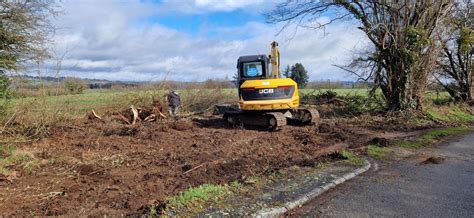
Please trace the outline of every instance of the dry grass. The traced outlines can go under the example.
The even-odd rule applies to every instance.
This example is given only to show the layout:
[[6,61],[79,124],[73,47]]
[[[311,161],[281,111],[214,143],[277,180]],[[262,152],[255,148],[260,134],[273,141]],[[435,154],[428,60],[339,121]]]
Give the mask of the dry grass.
[[203,112],[213,108],[215,104],[230,103],[234,103],[238,102],[237,94],[227,89],[190,89],[181,91],[182,105],[183,110],[190,112]]
[[[160,101],[163,106],[167,106],[166,97],[169,91],[160,87],[155,87],[156,89],[146,91],[110,92],[90,92],[80,95],[48,96],[44,90],[43,95],[36,97],[20,98],[14,99],[6,111],[5,116],[1,117],[0,133],[14,137],[19,136],[29,138],[38,138],[49,134],[52,128],[66,125],[70,125],[73,119],[84,116],[93,109],[100,115],[102,115],[129,108],[131,104],[137,107],[147,108],[156,100]],[[227,89],[187,89],[185,90],[178,90],[182,99],[182,112],[190,112],[197,113],[209,111],[215,104],[226,103],[236,103],[238,99],[234,91]]]
[[14,90],[14,97],[19,98],[33,97],[50,96],[54,96],[67,95],[68,93],[64,86],[62,85],[57,85],[59,86],[53,85],[48,85],[48,86],[33,88],[29,88],[19,87],[15,89]]
[[30,138],[34,138],[43,136],[48,134],[49,128],[69,122],[72,118],[69,113],[70,104],[66,101],[59,104],[52,104],[46,100],[46,95],[45,97],[25,99],[18,101],[13,105],[7,109],[7,112],[3,118],[3,126],[0,132],[2,134],[6,134],[12,136],[19,135]]

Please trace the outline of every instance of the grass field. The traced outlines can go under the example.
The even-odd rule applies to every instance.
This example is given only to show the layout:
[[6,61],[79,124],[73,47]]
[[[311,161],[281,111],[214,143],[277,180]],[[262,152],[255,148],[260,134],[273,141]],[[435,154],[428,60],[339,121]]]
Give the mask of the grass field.
[[[93,109],[100,113],[106,112],[112,106],[113,108],[126,107],[132,100],[139,98],[151,98],[151,96],[164,99],[166,91],[162,90],[138,91],[126,91],[104,90],[86,90],[83,94],[39,97],[16,98],[11,101],[11,106],[14,107],[21,104],[40,105],[47,105],[51,108],[60,107],[67,107],[71,115],[80,115]],[[367,89],[333,89],[340,95],[346,95],[350,94],[363,95],[367,95]],[[198,92],[203,90],[178,90],[182,96],[184,104],[189,101],[192,101],[192,97]],[[301,94],[317,94],[327,91],[326,89],[300,89]],[[222,92],[230,97],[234,95],[237,96],[237,89],[219,89],[219,92]],[[215,90],[208,90],[208,92],[215,93]],[[39,107],[35,107],[31,110],[40,109]],[[236,100],[236,98],[231,101]]]
[[[111,105],[116,104],[120,101],[127,98],[131,93],[129,92],[121,92],[99,91],[88,91],[84,92],[86,93],[75,95],[47,96],[45,97],[37,97],[17,98],[12,100],[11,105],[13,107],[25,104],[28,105],[44,106],[46,105],[52,109],[58,107],[64,107],[68,108],[70,113],[75,115],[79,113],[83,113],[92,109],[100,110],[110,106]],[[39,107],[35,107],[31,110],[39,110],[44,108]]]
[[322,93],[328,91],[333,91],[337,93],[338,95],[343,96],[350,95],[354,95],[367,96],[369,89],[300,89],[300,93],[303,94],[317,94]]
[[[116,109],[130,106],[131,103],[139,104],[140,99],[150,101],[152,97],[165,100],[166,90],[133,91],[121,90],[86,90],[83,94],[54,96],[38,97],[16,98],[11,101],[10,107],[14,108],[23,105],[23,106],[34,105],[30,110],[42,110],[45,108],[52,110],[59,108],[67,108],[69,114],[73,116],[80,116],[93,109],[99,113],[104,113],[112,109]],[[197,97],[208,97],[212,95],[220,94],[219,98],[214,98],[209,101],[217,103],[225,103],[219,101],[232,102],[237,102],[237,89],[220,89],[216,90],[208,89],[209,90],[201,89],[197,90],[191,89],[189,90],[178,90],[182,97],[183,105],[188,105],[193,104]],[[369,89],[330,89],[340,96],[345,96],[350,95],[367,96]],[[300,95],[316,95],[328,91],[329,89],[300,89]],[[448,97],[448,93],[427,93],[427,99],[444,99]]]

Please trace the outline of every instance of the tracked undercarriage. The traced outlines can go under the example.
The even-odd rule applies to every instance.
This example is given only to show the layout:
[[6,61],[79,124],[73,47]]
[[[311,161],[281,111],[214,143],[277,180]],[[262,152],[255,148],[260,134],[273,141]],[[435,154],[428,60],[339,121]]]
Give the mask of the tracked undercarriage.
[[318,125],[320,118],[319,113],[316,109],[312,109],[298,108],[300,109],[295,109],[283,111],[259,112],[236,110],[231,110],[224,112],[224,118],[229,124],[234,125],[248,125],[257,126],[270,129],[271,130],[277,130],[284,126],[288,124],[293,125]]

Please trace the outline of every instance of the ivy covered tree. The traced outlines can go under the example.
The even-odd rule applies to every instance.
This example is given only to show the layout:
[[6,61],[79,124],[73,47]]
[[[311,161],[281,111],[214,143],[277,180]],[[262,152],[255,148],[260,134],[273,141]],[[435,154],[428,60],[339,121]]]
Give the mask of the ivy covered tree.
[[448,33],[443,36],[447,37],[442,45],[443,45],[443,50],[440,54],[437,60],[438,67],[435,72],[434,76],[442,87],[457,101],[472,101],[474,98],[474,67],[473,63],[474,55],[474,3],[469,0],[464,0],[462,1],[458,1],[455,6],[456,10],[452,14],[452,18],[447,25]]

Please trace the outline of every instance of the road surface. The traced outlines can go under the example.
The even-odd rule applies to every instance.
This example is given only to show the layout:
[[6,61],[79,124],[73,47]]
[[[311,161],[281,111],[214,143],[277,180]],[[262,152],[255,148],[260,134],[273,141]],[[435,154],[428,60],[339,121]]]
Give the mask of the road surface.
[[[372,170],[341,185],[304,205],[295,211],[291,211],[286,215],[293,216],[332,217],[437,217],[474,217],[474,132],[442,144],[420,150],[406,158],[386,164],[380,164],[379,170]],[[441,157],[436,160],[445,160],[438,164],[432,163],[424,163],[430,156]]]

